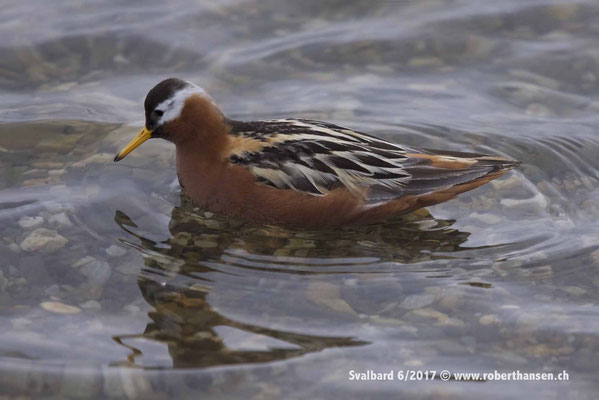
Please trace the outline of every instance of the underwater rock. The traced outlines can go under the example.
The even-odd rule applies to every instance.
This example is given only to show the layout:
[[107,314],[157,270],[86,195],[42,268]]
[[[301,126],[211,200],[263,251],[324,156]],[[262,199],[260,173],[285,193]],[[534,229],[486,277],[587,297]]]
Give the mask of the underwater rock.
[[96,311],[96,310],[100,310],[102,307],[101,303],[95,300],[88,300],[78,305],[82,308],[82,309]]
[[41,302],[40,306],[47,311],[59,314],[77,314],[81,312],[80,308],[62,303],[53,301],[46,302]]
[[422,308],[407,312],[404,317],[408,320],[414,320],[420,322],[427,322],[431,320],[435,320],[435,324],[441,326],[462,327],[465,325],[464,322],[456,318],[453,318],[448,315],[433,309],[429,308]]
[[49,225],[55,228],[66,228],[74,226],[70,219],[65,212],[61,212],[61,213],[53,215],[48,219]]
[[90,256],[86,256],[82,258],[81,258],[71,265],[74,268],[79,268],[93,261],[96,261],[96,259]]
[[115,245],[110,245],[105,251],[108,256],[113,257],[118,257],[123,256],[128,253],[126,252],[128,251],[123,248]]
[[81,273],[88,278],[89,283],[94,286],[103,286],[109,279],[112,273],[111,268],[108,263],[101,261],[96,260],[86,264],[81,267]]
[[19,226],[20,226],[24,229],[28,230],[30,229],[34,229],[41,226],[43,224],[44,220],[41,216],[37,216],[33,217],[23,216],[25,217],[20,218],[18,222]]
[[433,303],[436,296],[433,294],[415,294],[406,297],[399,305],[402,308],[410,310],[418,309],[423,308]]
[[306,298],[313,303],[341,313],[356,315],[356,313],[353,309],[341,296],[340,287],[336,284],[325,282],[311,282],[306,289]]
[[72,164],[72,167],[81,168],[86,167],[90,164],[95,164],[93,163],[101,164],[105,164],[109,162],[112,162],[114,158],[114,154],[108,153],[97,153],[99,154],[94,154],[89,157],[85,159]]
[[502,220],[502,218],[496,215],[495,215],[488,213],[473,213],[472,212],[471,217],[483,223],[490,225],[494,225],[500,223]]
[[574,296],[578,296],[582,295],[586,293],[586,290],[580,287],[574,286],[566,286],[560,289],[570,295]]
[[57,296],[60,291],[60,287],[56,284],[51,285],[51,286],[44,290],[44,294],[48,296]]
[[499,324],[501,322],[500,321],[497,315],[493,314],[486,314],[488,315],[484,315],[479,318],[479,323],[484,326]]
[[63,247],[68,243],[68,239],[57,233],[56,231],[43,228],[37,228],[28,235],[20,244],[20,248],[26,251],[37,251],[39,250],[47,252],[53,252]]
[[499,201],[501,205],[507,208],[536,209],[534,210],[543,209],[547,207],[548,203],[545,197],[542,193],[538,193],[532,197],[524,199],[515,199],[505,198]]

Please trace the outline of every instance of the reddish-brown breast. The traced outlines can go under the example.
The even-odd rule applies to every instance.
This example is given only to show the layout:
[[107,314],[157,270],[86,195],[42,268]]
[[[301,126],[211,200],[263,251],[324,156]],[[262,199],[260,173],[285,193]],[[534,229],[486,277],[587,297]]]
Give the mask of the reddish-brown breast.
[[224,162],[216,164],[202,162],[183,149],[177,149],[177,163],[179,179],[185,192],[194,202],[210,211],[243,218],[259,224],[276,224],[315,228],[341,225],[349,222],[357,216],[356,211],[362,203],[344,189],[337,189],[324,196],[315,196],[289,189],[282,190],[258,183],[253,175],[245,168]]

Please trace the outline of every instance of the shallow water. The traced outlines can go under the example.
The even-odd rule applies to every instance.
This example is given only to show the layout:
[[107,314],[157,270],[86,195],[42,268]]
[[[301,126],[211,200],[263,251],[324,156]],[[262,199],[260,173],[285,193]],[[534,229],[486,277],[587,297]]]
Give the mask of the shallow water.
[[[599,5],[592,1],[507,0],[503,1],[339,2],[222,1],[215,5],[183,0],[175,4],[88,1],[9,1],[0,16],[0,239],[0,394],[11,396],[105,398],[191,398],[235,395],[247,398],[386,398],[391,394],[427,398],[520,398],[524,395],[553,398],[595,398],[599,368],[599,228],[598,183]],[[497,154],[524,161],[519,169],[455,200],[382,224],[320,232],[257,226],[205,212],[181,200],[174,167],[174,148],[161,140],[147,143],[116,165],[111,159],[143,123],[142,103],[147,90],[162,78],[175,75],[202,84],[231,119],[302,117],[331,121],[408,145]],[[568,372],[569,381],[535,382],[445,382],[439,378],[418,382],[350,382],[349,370],[467,372]]]

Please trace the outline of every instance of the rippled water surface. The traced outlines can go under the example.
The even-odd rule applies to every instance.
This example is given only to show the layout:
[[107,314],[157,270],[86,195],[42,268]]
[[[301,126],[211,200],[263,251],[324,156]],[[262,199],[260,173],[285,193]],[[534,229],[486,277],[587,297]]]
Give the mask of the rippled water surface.
[[[599,4],[594,1],[506,0],[498,2],[437,0],[412,2],[306,1],[135,2],[7,0],[0,15],[0,327],[0,395],[51,398],[186,398],[238,396],[245,398],[386,398],[393,395],[421,398],[595,398],[599,368],[599,157]],[[116,165],[111,158],[143,125],[143,100],[149,87],[172,75],[202,84],[229,117],[239,119],[302,117],[331,121],[409,145],[504,155],[524,162],[518,170],[459,198],[382,224],[319,232],[253,225],[200,210],[182,200],[176,178],[173,146],[161,141],[149,142]],[[469,372],[568,372],[569,381],[533,382],[445,382],[439,379],[417,382],[350,382],[349,370],[364,372],[370,369]]]

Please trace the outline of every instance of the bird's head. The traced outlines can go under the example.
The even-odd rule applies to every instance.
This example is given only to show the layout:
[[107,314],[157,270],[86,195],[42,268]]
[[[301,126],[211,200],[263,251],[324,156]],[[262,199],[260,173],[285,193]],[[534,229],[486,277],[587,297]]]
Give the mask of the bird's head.
[[114,161],[119,161],[149,138],[162,138],[174,142],[175,144],[184,142],[202,122],[201,120],[222,116],[210,96],[200,87],[193,83],[176,78],[170,78],[160,82],[149,91],[144,102],[145,114],[145,127],[115,156]]

